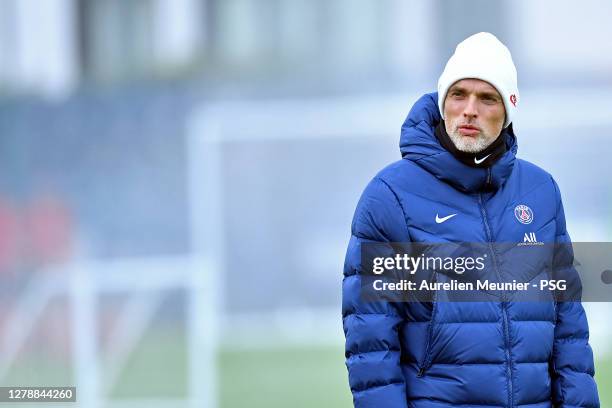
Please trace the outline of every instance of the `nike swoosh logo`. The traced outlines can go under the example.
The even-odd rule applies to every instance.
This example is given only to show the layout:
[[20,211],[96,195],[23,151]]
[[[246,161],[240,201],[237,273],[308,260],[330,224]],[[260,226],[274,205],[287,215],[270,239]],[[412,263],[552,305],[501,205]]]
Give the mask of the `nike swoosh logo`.
[[474,156],[474,160],[475,164],[479,164],[486,160],[491,154],[490,154],[486,156],[481,159],[480,160],[475,157]]
[[446,216],[442,218],[441,219],[437,213],[436,215],[436,223],[440,224],[457,215],[457,213],[456,213],[454,214],[453,214]]

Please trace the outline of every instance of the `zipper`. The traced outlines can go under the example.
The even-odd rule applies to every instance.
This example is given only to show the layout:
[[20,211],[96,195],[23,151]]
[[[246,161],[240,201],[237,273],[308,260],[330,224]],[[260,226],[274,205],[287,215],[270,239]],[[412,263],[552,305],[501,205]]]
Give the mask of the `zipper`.
[[[432,358],[432,348],[433,332],[437,310],[437,291],[434,291],[432,302],[432,309],[430,321],[428,326],[428,330],[427,334],[425,354],[422,362],[417,373],[417,377],[423,377],[425,374],[427,369],[430,367]],[[438,280],[434,278],[434,282]],[[435,278],[435,271],[434,276]]]
[[[502,291],[502,300],[501,304],[502,310],[504,336],[506,363],[507,369],[506,369],[508,389],[508,401],[509,407],[513,408],[513,389],[512,366],[510,352],[511,345],[510,341],[509,324],[506,295],[506,291]],[[492,260],[498,278],[501,283],[501,277],[498,266],[496,257],[496,253],[492,243],[492,235],[487,216],[482,194],[478,194],[478,200],[485,228],[489,250],[491,252]],[[487,182],[489,184],[491,172],[489,168]]]

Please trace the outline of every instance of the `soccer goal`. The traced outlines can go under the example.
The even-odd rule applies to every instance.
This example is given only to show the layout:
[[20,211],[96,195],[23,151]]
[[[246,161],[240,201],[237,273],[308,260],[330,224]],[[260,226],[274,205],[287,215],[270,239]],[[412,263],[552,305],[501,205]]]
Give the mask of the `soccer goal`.
[[[419,94],[397,94],[321,99],[229,102],[207,104],[194,111],[187,125],[191,204],[194,251],[209,260],[213,270],[209,277],[215,290],[220,346],[238,348],[277,347],[287,344],[343,344],[339,313],[341,270],[353,212],[359,196],[367,182],[385,165],[400,158],[398,144],[401,125]],[[609,240],[612,220],[602,224],[592,216],[594,212],[609,213],[610,187],[605,180],[580,176],[580,171],[603,171],[605,160],[596,160],[610,153],[602,150],[602,138],[610,124],[611,102],[601,90],[552,90],[523,92],[515,128],[519,138],[519,154],[553,173],[563,190],[570,231],[575,241]],[[569,141],[579,131],[583,142],[578,157],[585,167],[573,164],[571,172],[559,157],[577,157]],[[604,345],[607,334],[595,329],[591,341]],[[596,305],[589,309],[593,319],[597,320],[607,305]],[[572,114],[582,100],[594,108],[578,115]],[[583,181],[578,186],[573,182],[577,176]]]

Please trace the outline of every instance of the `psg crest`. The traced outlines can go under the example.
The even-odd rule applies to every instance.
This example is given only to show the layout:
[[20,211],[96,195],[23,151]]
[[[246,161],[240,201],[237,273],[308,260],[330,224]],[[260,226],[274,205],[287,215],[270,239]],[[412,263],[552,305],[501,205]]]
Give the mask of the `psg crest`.
[[529,224],[533,221],[533,217],[534,215],[532,210],[528,206],[524,205],[517,205],[514,210],[514,214],[516,218],[520,223],[525,224]]

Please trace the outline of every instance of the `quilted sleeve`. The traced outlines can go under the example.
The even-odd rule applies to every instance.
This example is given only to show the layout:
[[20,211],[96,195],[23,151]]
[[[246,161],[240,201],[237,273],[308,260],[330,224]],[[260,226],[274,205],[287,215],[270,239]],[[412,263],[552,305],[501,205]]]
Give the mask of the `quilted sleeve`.
[[[589,344],[589,332],[587,320],[583,306],[578,300],[570,302],[559,302],[557,306],[557,323],[555,329],[555,336],[550,369],[552,376],[552,397],[555,408],[600,408],[597,386],[594,377],[594,365],[592,349]],[[564,248],[559,256],[563,258],[554,261],[563,268],[573,268],[573,252],[571,248],[571,241],[566,229],[565,216],[558,187],[555,182],[558,202],[556,242]]]
[[385,302],[365,302],[360,299],[361,272],[361,245],[365,242],[407,242],[409,238],[403,210],[393,191],[382,179],[375,178],[366,188],[357,206],[351,228],[352,232],[345,260],[342,293],[342,306],[343,326],[346,339],[345,348],[346,365],[348,369],[350,387],[353,395],[354,406],[358,408],[407,408],[405,382],[400,366],[400,344],[397,331],[404,320],[395,303]]

